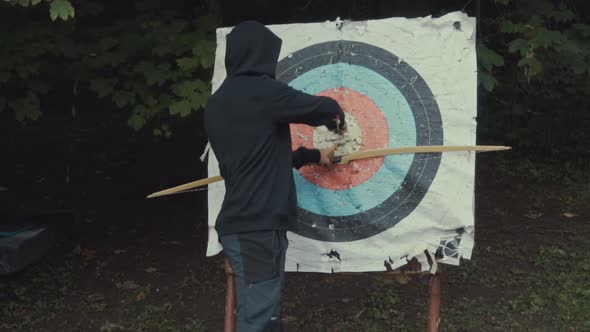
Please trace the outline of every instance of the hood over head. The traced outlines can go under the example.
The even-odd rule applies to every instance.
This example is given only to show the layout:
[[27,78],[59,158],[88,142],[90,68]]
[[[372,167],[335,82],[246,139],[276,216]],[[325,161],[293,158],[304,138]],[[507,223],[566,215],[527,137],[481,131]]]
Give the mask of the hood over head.
[[278,59],[282,43],[282,40],[261,23],[254,21],[246,21],[235,26],[226,38],[226,47],[225,64],[227,72],[227,76],[250,75],[266,75],[274,78]]

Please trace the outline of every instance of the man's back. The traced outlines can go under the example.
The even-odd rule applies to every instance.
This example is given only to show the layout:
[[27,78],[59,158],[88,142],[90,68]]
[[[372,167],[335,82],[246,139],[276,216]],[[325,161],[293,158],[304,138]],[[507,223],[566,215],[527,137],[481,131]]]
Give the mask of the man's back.
[[268,114],[268,101],[273,85],[270,78],[250,76],[244,76],[226,80],[217,93],[210,98],[206,114],[206,127],[212,147],[218,159],[221,173],[225,180],[226,194],[217,224],[218,231],[222,234],[226,233],[251,231],[265,229],[292,229],[294,221],[290,219],[294,190],[291,171],[291,144],[288,124],[276,125]]
[[291,141],[289,123],[305,123],[311,125],[329,125],[338,116],[343,117],[342,111],[336,102],[330,98],[313,96],[297,91],[274,79],[276,67],[282,41],[265,27],[255,22],[246,22],[235,28],[227,37],[226,61],[227,77],[225,81],[209,100],[205,113],[205,126],[214,152],[219,162],[221,175],[225,178],[226,194],[217,222],[219,235],[261,230],[292,230],[295,226],[296,198],[292,170]]

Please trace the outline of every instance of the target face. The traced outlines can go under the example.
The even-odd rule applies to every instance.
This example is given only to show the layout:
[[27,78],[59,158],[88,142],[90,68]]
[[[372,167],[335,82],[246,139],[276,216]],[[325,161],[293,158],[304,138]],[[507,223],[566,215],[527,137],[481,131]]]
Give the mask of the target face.
[[[442,122],[438,106],[427,84],[413,68],[388,51],[362,42],[334,41],[317,44],[302,49],[279,61],[276,78],[305,93],[332,97],[337,100],[346,113],[348,131],[344,146],[336,151],[341,154],[387,147],[443,145]],[[341,242],[365,239],[393,227],[411,213],[420,203],[435,177],[440,163],[440,153],[398,155],[354,161],[346,165],[337,165],[328,170],[320,166],[306,166],[294,172],[298,195],[299,217],[299,230],[295,233],[308,238],[331,242]],[[315,128],[303,125],[293,125],[291,129],[293,148],[301,146],[320,148],[333,143],[336,138],[325,127]]]

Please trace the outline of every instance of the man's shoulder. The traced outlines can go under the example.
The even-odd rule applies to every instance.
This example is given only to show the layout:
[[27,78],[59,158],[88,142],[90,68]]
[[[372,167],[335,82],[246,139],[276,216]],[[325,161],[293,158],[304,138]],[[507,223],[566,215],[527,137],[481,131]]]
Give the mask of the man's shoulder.
[[269,101],[279,99],[284,95],[292,93],[292,88],[287,84],[279,80],[270,77],[258,76],[245,76],[237,78],[227,78],[211,95],[208,100],[208,105],[214,106],[222,106],[229,100],[235,101],[236,100],[246,99],[265,100]]

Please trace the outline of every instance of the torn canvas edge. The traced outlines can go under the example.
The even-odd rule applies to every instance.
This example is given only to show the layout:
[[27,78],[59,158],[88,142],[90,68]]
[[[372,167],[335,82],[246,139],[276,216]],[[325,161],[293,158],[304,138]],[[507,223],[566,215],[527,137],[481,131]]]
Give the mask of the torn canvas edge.
[[210,142],[208,141],[204,149],[204,150],[199,158],[201,162],[204,162],[211,148]]
[[454,230],[446,231],[439,233],[437,242],[425,242],[408,250],[403,254],[396,257],[392,256],[375,256],[377,263],[372,259],[368,262],[364,264],[354,264],[354,269],[350,266],[346,266],[346,260],[341,261],[339,252],[329,251],[322,254],[322,258],[315,265],[304,261],[293,261],[292,264],[287,264],[286,272],[303,272],[326,273],[353,272],[380,272],[393,271],[402,269],[414,260],[419,264],[420,268],[417,272],[435,274],[438,270],[440,264],[459,266],[463,259],[470,259],[473,246],[473,227],[469,226]]

